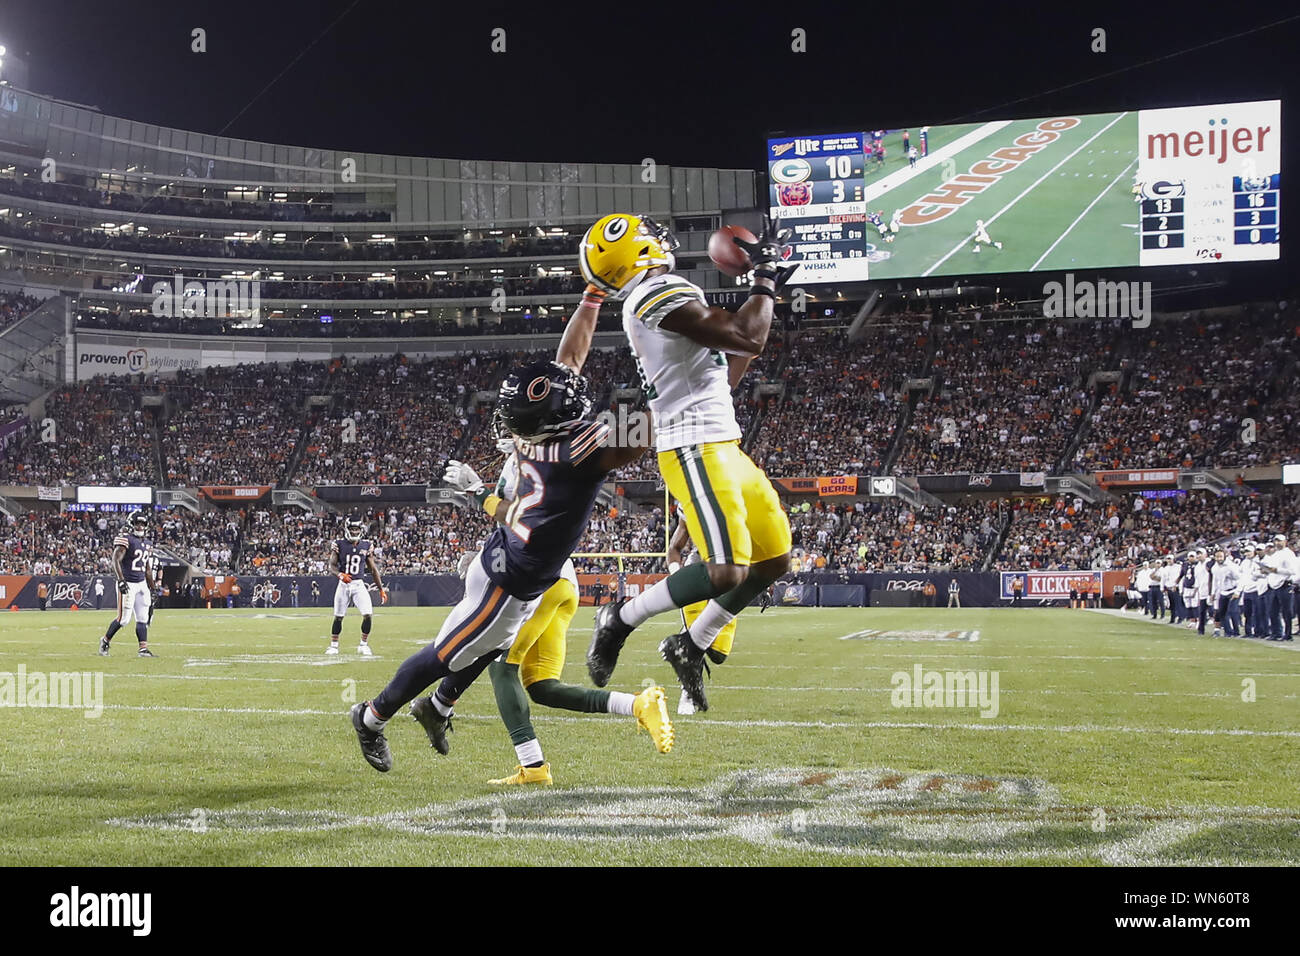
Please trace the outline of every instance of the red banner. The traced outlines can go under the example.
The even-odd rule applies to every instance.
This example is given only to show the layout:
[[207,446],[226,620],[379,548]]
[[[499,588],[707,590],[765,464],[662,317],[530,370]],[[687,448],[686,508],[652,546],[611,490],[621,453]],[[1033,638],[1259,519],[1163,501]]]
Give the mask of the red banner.
[[255,501],[266,495],[271,489],[272,485],[240,486],[219,486],[209,485],[200,487],[201,492],[212,501],[231,501],[240,500]]
[[857,494],[858,478],[854,476],[831,476],[816,478],[818,496],[851,496]]
[[1179,469],[1141,470],[1119,470],[1096,472],[1094,478],[1101,487],[1123,486],[1141,486],[1176,485],[1180,474]]
[[[603,573],[599,574],[578,574],[580,598],[580,605],[587,606],[608,603],[616,598],[617,593],[618,575],[614,573]],[[630,597],[640,594],[642,590],[652,585],[667,575],[660,573],[628,573],[624,575],[625,596]]]

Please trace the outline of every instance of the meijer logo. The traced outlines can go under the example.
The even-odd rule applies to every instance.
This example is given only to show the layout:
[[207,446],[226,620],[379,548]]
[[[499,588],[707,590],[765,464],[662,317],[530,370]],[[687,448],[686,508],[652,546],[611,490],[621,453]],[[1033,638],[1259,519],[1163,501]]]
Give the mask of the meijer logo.
[[1064,284],[1055,281],[1046,283],[1043,288],[1043,313],[1045,318],[1116,318],[1133,319],[1133,328],[1145,328],[1151,324],[1151,282],[1076,281],[1072,273],[1066,273]]

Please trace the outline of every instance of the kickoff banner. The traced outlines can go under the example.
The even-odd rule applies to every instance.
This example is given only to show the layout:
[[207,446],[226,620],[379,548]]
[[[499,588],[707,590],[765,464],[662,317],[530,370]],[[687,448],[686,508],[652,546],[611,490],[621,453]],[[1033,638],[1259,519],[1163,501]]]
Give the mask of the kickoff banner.
[[1023,586],[1021,596],[1023,600],[1068,600],[1072,590],[1087,591],[1093,594],[1102,594],[1103,572],[1099,571],[1002,571],[1000,575],[1000,596],[1007,601],[1014,597],[1013,582],[1019,579]]

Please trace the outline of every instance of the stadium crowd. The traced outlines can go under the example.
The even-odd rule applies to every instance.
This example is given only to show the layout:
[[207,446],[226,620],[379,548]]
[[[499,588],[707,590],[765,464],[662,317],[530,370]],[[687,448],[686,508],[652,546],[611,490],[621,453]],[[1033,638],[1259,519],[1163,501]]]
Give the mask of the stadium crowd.
[[9,327],[25,316],[42,303],[43,299],[15,292],[0,291],[0,332],[4,332]]

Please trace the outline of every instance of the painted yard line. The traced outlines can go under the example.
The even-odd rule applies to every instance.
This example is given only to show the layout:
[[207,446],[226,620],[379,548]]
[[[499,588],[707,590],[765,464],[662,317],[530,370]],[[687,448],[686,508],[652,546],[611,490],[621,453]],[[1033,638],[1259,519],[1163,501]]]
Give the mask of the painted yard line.
[[[1099,733],[1210,736],[1232,736],[1300,738],[1300,731],[1198,728],[1108,726],[1094,725],[1032,725],[870,721],[852,722],[695,719],[689,721],[691,727],[826,729],[842,729],[959,730],[1040,733]],[[302,716],[327,716],[342,719],[347,717],[347,710],[239,708],[212,708],[165,705],[109,705],[104,710],[224,714],[233,715]],[[570,723],[602,722],[618,715],[568,716],[536,713],[533,719],[547,722]],[[467,714],[457,716],[462,720],[482,720],[499,723],[499,714]]]
[[[1186,697],[1220,699],[1238,699],[1238,692],[1150,691],[1101,690],[1082,688],[1016,688],[1000,687],[1000,693],[1014,695],[1020,694],[1063,695],[1075,694],[1150,697]],[[257,683],[283,683],[322,684],[337,687],[340,683],[339,679],[292,678],[173,674],[114,674],[105,675],[115,682],[121,680],[173,680]],[[733,685],[710,683],[710,689],[749,692],[783,692],[892,693],[896,690],[893,686],[867,687],[833,686]],[[1298,694],[1269,695],[1269,699],[1300,699]]]
[[[1088,145],[1107,131],[1127,115],[1127,110],[1119,115],[1052,168],[1003,207],[990,218],[985,220],[986,227],[1019,202],[1025,196],[1048,178],[1053,173],[1068,162]],[[963,240],[921,275],[928,276],[956,253],[968,245],[968,237]]]
[[869,203],[878,197],[905,183],[926,170],[942,164],[944,160],[974,145],[1010,125],[1012,121],[997,121],[984,124],[941,147],[931,152],[926,157],[918,158],[915,168],[907,167],[895,171],[869,185],[864,192],[864,202]]
[[1111,181],[1070,225],[1052,244],[1034,264],[1030,266],[1029,271],[1034,271],[1085,216],[1128,171],[1138,160],[1134,159]]

